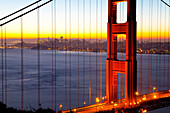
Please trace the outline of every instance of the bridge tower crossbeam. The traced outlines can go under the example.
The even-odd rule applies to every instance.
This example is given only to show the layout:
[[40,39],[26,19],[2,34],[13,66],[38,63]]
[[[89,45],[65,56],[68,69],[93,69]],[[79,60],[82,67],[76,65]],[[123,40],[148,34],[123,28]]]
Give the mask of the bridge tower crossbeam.
[[[108,0],[108,15],[107,34],[107,51],[106,70],[106,92],[107,102],[110,103],[111,101],[116,102],[118,101],[118,73],[124,73],[125,75],[125,102],[128,105],[134,101],[135,101],[135,93],[137,90],[137,70],[136,51],[136,0]],[[117,35],[119,34],[125,34],[126,36],[126,59],[125,61],[121,61],[117,59]],[[117,14],[117,3],[121,2],[125,2],[126,1],[127,3],[127,22],[125,23],[118,23],[116,22],[117,18],[115,17],[117,17],[116,12]]]

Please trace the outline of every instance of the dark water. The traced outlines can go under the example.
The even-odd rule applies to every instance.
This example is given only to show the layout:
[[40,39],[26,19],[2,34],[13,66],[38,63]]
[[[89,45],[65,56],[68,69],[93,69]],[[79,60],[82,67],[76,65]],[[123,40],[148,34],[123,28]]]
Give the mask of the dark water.
[[[13,107],[20,108],[21,92],[20,93],[21,87],[21,68],[20,63],[21,65],[20,49],[8,49],[7,52],[7,73],[8,85],[7,89],[8,105]],[[24,52],[24,107],[27,111],[30,107],[37,108],[37,72],[38,74],[37,65],[37,50],[29,50],[25,49]],[[48,50],[41,50],[41,70],[40,74],[41,78],[40,83],[41,81],[41,104],[43,108],[47,108],[47,107],[51,108],[52,104],[52,51]],[[65,51],[57,51],[57,55],[56,59],[57,64],[56,73],[57,74],[56,79],[56,93],[57,107],[62,104],[64,110],[65,100]],[[167,89],[168,75],[168,55],[152,55],[152,61],[149,65],[152,64],[152,86],[156,86],[156,76],[159,71],[156,66],[159,66],[159,63],[156,65],[157,61],[155,60],[160,57],[161,59],[160,67],[161,78],[160,76],[161,82],[161,90],[164,90],[164,83],[166,84],[165,89]],[[71,52],[71,107],[78,107],[78,99],[77,101],[78,94],[78,90],[77,86],[78,82],[78,52]],[[97,53],[97,58],[95,53],[91,53],[91,63],[92,97],[92,103],[95,103],[96,93],[96,73],[97,75],[97,83],[99,87],[100,67],[100,55],[101,53]],[[142,55],[142,67],[143,87],[142,93],[144,94],[149,92],[148,90],[148,57],[151,58],[151,55],[143,54],[138,54],[137,57],[138,65],[137,70],[138,68],[138,89],[139,91],[140,58]],[[89,76],[90,68],[89,59],[90,53],[85,51],[85,97],[86,105],[88,105],[89,99],[88,93],[89,87]],[[80,63],[79,65],[80,81],[79,100],[80,106],[83,106],[83,53],[79,52]],[[102,53],[102,83],[103,88],[102,91],[102,95],[104,96],[106,95],[105,91],[106,83],[106,53]],[[69,87],[70,81],[69,83],[70,70],[69,59],[70,51],[67,54],[67,67],[68,83],[67,81],[68,87],[68,94],[67,98],[68,102],[68,108],[70,108],[69,104],[70,100],[69,91]],[[2,89],[2,81],[1,76],[2,69],[0,72],[0,89]],[[2,93],[0,90],[0,100],[2,100]],[[97,95],[99,98],[99,88],[98,86]],[[98,62],[97,63],[97,69],[96,66],[96,57]],[[164,74],[165,76],[165,83],[164,80]],[[163,62],[165,57],[165,63]],[[0,64],[0,70],[2,65]],[[1,56],[0,61],[1,63]]]

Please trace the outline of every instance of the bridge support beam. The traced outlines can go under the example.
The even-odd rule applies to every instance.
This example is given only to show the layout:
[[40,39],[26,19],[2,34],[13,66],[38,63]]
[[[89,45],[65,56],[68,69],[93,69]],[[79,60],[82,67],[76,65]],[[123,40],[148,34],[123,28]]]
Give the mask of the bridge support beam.
[[[135,101],[135,93],[137,90],[137,70],[136,51],[136,0],[108,0],[108,15],[107,34],[107,52],[106,71],[106,92],[107,102],[110,103],[111,101],[116,102],[117,102],[118,98],[118,73],[124,73],[125,75],[125,102],[129,105]],[[119,34],[125,34],[126,36],[126,60],[124,61],[119,61],[117,58],[117,35]],[[123,2],[126,1],[127,3],[127,21],[128,22],[119,24],[116,22],[117,18],[117,14],[116,16],[117,10],[117,3],[122,2]]]

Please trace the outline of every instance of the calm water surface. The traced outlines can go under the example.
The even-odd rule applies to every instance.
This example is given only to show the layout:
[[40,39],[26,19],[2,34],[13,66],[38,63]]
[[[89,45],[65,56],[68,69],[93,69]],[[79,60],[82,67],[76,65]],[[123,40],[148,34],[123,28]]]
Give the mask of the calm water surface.
[[[8,49],[7,52],[7,73],[8,85],[7,89],[8,105],[13,107],[20,108],[21,92],[20,93],[21,87],[21,68],[20,63],[21,65],[20,49]],[[37,108],[37,72],[38,74],[37,65],[38,61],[37,60],[37,50],[32,50],[24,49],[24,107],[27,111],[30,107]],[[165,77],[165,83],[169,82],[168,81],[168,55],[156,55],[138,54],[137,57],[138,65],[137,70],[138,78],[138,90],[139,88],[139,84],[140,76],[139,78],[140,70],[142,70],[143,82],[143,87],[142,94],[148,93],[148,63],[148,58],[152,58],[152,62],[149,63],[152,67],[152,71],[150,71],[152,74],[152,86],[156,86],[156,76],[159,71],[156,71],[156,66],[160,66],[156,61],[157,58],[161,58],[160,68],[161,78],[161,90],[164,90],[164,75]],[[41,50],[41,62],[40,66],[41,66],[40,70],[41,70],[40,74],[41,78],[40,82],[41,84],[41,104],[43,108],[51,108],[52,99],[52,51],[48,50]],[[88,106],[88,102],[89,76],[90,68],[89,59],[91,53],[91,63],[92,97],[92,103],[95,103],[96,93],[96,73],[97,75],[97,83],[99,87],[100,67],[100,57],[101,53],[93,53],[85,52],[85,81],[85,99]],[[56,64],[57,62],[56,73],[56,88],[57,108],[61,103],[64,109],[65,101],[65,51],[57,51]],[[69,86],[70,82],[69,80],[70,72],[69,56],[71,53],[71,107],[78,107],[78,98],[77,100],[78,94],[78,90],[77,86],[78,82],[78,52],[67,52],[67,69],[68,81],[67,83]],[[79,66],[79,76],[80,81],[79,100],[80,106],[83,106],[83,53],[79,51],[79,57],[80,61]],[[106,53],[102,53],[102,84],[103,86],[102,93],[104,97],[106,94],[105,87],[106,89]],[[70,99],[69,92],[67,96],[68,104],[68,108],[70,108],[69,103]],[[140,59],[142,56],[142,68],[140,68]],[[0,70],[0,80],[0,84],[2,84],[1,74],[2,70]],[[0,100],[2,100],[2,93],[0,90]],[[97,96],[99,96],[99,89],[97,92]],[[0,89],[2,89],[2,85],[0,85]],[[70,91],[68,86],[67,91]],[[2,62],[1,57],[0,58],[0,62]],[[167,90],[167,84],[165,88]],[[96,65],[96,60],[97,62],[97,68]],[[2,65],[0,64],[0,69]]]

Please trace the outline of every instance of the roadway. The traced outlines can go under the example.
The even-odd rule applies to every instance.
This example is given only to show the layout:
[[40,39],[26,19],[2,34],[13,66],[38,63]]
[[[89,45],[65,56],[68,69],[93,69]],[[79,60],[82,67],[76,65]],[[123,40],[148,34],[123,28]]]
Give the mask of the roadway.
[[[118,100],[118,103],[108,103],[110,104],[104,103],[100,103],[87,106],[83,107],[77,108],[72,109],[73,112],[76,113],[92,113],[96,112],[100,110],[101,111],[112,110],[114,108],[116,109],[126,107],[126,103],[124,103],[124,99],[120,100]],[[145,102],[157,99],[165,98],[170,97],[170,90],[165,90],[167,91],[156,92],[144,95],[141,95],[137,96],[137,101],[133,103],[130,104],[133,104],[129,107],[133,107],[132,108],[140,105],[141,102]],[[71,110],[64,110],[66,111],[62,111],[62,113],[66,113],[70,111]]]

